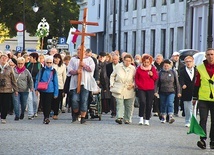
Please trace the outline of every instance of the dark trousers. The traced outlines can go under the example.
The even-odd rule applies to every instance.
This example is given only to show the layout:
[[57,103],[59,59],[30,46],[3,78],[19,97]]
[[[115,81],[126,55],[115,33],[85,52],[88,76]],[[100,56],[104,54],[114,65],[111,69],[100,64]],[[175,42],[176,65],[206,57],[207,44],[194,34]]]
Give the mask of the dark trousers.
[[154,95],[153,106],[153,111],[154,113],[158,113],[159,115],[160,111],[160,99],[155,96]]
[[[206,131],[207,124],[207,120],[209,112],[210,110],[211,117],[211,121],[210,136],[209,136],[211,141],[214,141],[214,102],[204,101],[199,101],[198,104],[200,119],[200,124],[203,129],[205,132],[206,134],[207,132],[206,133],[207,129]],[[201,139],[205,139],[208,137],[201,137]]]
[[112,116],[116,116],[116,101],[115,97],[111,95],[111,99],[110,103],[111,113]]
[[54,99],[53,98],[52,107],[53,112],[54,110],[54,115],[58,115],[59,109],[59,108],[62,109],[62,101],[63,97],[62,96],[63,90],[59,90],[58,97]]
[[8,111],[9,107],[11,103],[7,103],[11,101],[9,99],[13,98],[12,97],[12,93],[0,93],[0,103],[1,115],[1,119],[6,119],[6,118]]
[[174,114],[178,114],[179,110],[179,99],[176,93],[174,100]]
[[139,105],[139,117],[144,117],[144,112],[145,114],[145,119],[148,120],[150,119],[151,115],[152,104],[154,96],[154,90],[148,90],[146,91],[142,90],[138,90],[138,95],[140,107]]
[[45,118],[49,118],[50,113],[51,109],[51,104],[53,100],[54,95],[53,94],[53,93],[40,92],[40,99],[43,109],[44,120]]

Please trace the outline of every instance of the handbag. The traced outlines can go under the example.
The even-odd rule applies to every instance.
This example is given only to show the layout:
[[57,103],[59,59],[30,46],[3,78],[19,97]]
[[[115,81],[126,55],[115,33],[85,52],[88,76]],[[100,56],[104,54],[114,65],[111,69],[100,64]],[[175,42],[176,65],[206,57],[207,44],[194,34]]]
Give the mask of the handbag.
[[[43,82],[38,82],[38,84],[37,89],[40,90],[47,90],[48,89],[48,85],[53,74],[53,71],[52,71],[49,77],[48,82]],[[41,74],[39,80],[40,81],[41,77]]]
[[122,83],[120,84],[115,85],[114,83],[113,87],[110,87],[110,91],[113,93],[117,94],[121,94],[124,87]]

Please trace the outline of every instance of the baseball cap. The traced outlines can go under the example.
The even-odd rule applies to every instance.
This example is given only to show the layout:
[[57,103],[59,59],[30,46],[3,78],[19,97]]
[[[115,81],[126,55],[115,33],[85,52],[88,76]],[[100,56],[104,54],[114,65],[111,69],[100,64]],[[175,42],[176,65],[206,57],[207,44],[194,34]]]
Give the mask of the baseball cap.
[[172,56],[179,56],[180,54],[180,53],[176,51],[177,52],[173,52]]

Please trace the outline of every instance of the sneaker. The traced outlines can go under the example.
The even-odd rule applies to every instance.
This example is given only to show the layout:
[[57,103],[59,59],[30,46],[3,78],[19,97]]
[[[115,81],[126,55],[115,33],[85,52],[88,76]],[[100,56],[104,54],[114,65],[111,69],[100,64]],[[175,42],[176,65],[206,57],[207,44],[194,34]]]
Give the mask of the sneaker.
[[197,142],[197,146],[202,149],[206,149],[206,144],[205,140],[201,139],[201,140]]
[[172,116],[169,120],[169,124],[172,124],[175,120]]
[[139,125],[143,125],[144,124],[143,119],[143,117],[140,117]]
[[1,119],[1,123],[4,124],[6,124],[6,120],[5,119]]
[[34,118],[34,116],[28,116],[29,121],[30,120],[33,120]]
[[130,124],[130,121],[126,121],[123,123],[127,124]]
[[38,114],[36,113],[35,112],[34,117],[38,117]]
[[186,126],[185,127],[189,128],[190,126],[190,124],[188,123],[184,125]]
[[162,118],[161,121],[161,123],[166,123],[166,119]]
[[149,126],[149,120],[145,120],[145,126]]
[[158,116],[158,113],[156,112],[152,115],[154,116]]
[[78,120],[80,123],[81,119],[81,115],[78,115],[77,121]]
[[214,149],[214,141],[211,141],[210,144],[210,149]]
[[81,121],[80,122],[81,124],[85,124],[86,122],[85,118],[83,117],[81,117]]
[[20,117],[21,121],[24,117],[24,114],[21,114]]
[[122,124],[122,120],[123,119],[119,118],[115,120],[116,123],[121,124]]
[[43,123],[45,124],[49,124],[50,122],[51,121],[47,118],[45,119],[44,119]]
[[19,117],[17,116],[13,119],[16,121],[20,120],[19,119]]
[[55,120],[58,120],[58,116],[56,115],[55,114],[52,118]]

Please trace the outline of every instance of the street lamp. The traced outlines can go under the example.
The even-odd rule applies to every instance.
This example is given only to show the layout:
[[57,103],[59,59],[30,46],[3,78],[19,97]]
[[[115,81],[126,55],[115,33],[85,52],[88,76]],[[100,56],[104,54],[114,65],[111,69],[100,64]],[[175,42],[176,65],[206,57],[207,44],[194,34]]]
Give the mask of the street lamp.
[[[24,52],[25,48],[25,32],[26,28],[25,23],[25,12],[26,4],[26,0],[23,0],[23,49],[22,49]],[[32,7],[33,11],[36,13],[39,9],[39,8],[36,3],[36,1]]]
[[209,0],[209,7],[208,22],[208,28],[207,43],[207,48],[212,48],[212,44],[213,40],[212,34],[213,22],[213,4],[212,0]]

